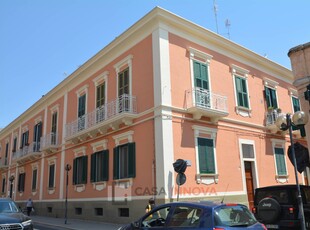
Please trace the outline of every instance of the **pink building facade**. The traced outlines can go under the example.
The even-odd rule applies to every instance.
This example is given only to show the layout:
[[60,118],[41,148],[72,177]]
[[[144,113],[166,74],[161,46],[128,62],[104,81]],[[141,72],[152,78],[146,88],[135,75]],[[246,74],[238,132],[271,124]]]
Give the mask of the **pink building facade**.
[[[155,8],[85,63],[0,132],[1,163],[0,170],[2,197],[12,194],[12,198],[22,206],[30,196],[34,201],[37,211],[42,215],[64,217],[66,197],[68,201],[68,217],[127,223],[143,214],[148,199],[155,196],[157,203],[176,201],[178,190],[173,164],[178,159],[187,160],[186,181],[179,189],[179,200],[213,200],[243,203],[252,206],[254,188],[276,184],[295,183],[293,168],[287,156],[287,149],[290,144],[288,134],[279,130],[274,122],[280,113],[291,113],[300,109],[297,90],[293,85],[293,75],[291,71],[233,42],[160,8]],[[304,145],[308,144],[296,129],[293,137]],[[307,171],[300,175],[300,182],[308,184]],[[67,181],[66,164],[71,166]]]

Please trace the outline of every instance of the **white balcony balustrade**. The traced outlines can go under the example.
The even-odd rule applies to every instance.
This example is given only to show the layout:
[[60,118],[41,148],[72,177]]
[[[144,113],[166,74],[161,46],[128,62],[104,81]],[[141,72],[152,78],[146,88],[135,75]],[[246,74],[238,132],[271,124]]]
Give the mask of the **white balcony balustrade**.
[[186,93],[186,101],[187,111],[192,114],[194,119],[201,119],[202,116],[208,117],[210,118],[212,122],[216,122],[222,117],[228,116],[227,98],[228,97],[213,93],[208,90],[203,89],[199,88],[194,88],[196,89],[187,90]]
[[[285,113],[281,113],[283,112],[279,109],[271,109],[273,110],[269,110],[266,114],[266,128],[272,133],[276,133],[280,130],[283,136],[284,135],[288,132],[287,131],[281,131],[279,128],[276,124],[277,119],[281,116],[285,116],[287,114]],[[301,137],[300,130],[294,126],[293,127],[293,134],[297,136],[299,138]]]
[[115,100],[108,103],[98,108],[91,112],[80,117],[76,120],[67,124],[66,125],[66,140],[69,140],[77,138],[83,138],[87,135],[92,135],[95,133],[99,132],[101,133],[105,131],[109,128],[116,129],[122,122],[126,125],[131,124],[133,118],[135,118],[137,113],[136,97],[131,95],[124,94]]
[[13,152],[12,160],[14,161],[15,160],[20,163],[21,163],[38,158],[41,154],[40,149],[40,142],[33,142],[28,145],[23,146],[23,147],[15,152]]
[[59,145],[58,134],[59,133],[50,133],[46,135],[41,137],[40,142],[41,146],[40,149],[41,151],[52,152],[56,151]]
[[279,110],[273,109],[275,110],[271,110],[266,113],[266,126],[270,126],[275,125],[277,118],[281,115],[282,115],[284,114],[278,111]]
[[0,159],[0,170],[3,169],[7,169],[9,165],[8,164],[8,158],[2,158],[4,159]]

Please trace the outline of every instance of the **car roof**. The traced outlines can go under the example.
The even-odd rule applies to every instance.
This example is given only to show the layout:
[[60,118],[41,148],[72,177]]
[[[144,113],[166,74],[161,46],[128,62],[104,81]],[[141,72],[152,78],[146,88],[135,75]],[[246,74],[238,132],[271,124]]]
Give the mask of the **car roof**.
[[[297,188],[296,184],[288,184],[286,185],[278,185],[268,186],[257,188],[255,189],[258,190],[271,190],[286,189],[297,189]],[[300,185],[300,188],[310,188],[310,186],[302,185]]]
[[0,202],[8,201],[12,201],[12,199],[10,198],[0,198]]
[[[196,201],[192,202],[188,201],[183,201],[181,202],[174,202],[163,204],[164,207],[164,205],[169,206],[169,205],[174,206],[192,206],[202,208],[215,208],[223,206],[232,205],[232,204],[218,202],[214,201]],[[240,205],[242,204],[234,203],[233,204],[234,205]]]

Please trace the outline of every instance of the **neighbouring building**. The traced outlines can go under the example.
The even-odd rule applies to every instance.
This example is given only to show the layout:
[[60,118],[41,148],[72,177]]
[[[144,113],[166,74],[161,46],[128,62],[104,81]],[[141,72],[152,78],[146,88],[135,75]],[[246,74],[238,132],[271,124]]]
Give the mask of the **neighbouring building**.
[[[291,71],[223,37],[163,9],[156,7],[76,70],[0,132],[0,151],[1,161],[0,172],[2,197],[12,194],[12,198],[22,206],[29,197],[33,198],[37,212],[41,215],[64,217],[66,198],[68,202],[68,218],[79,218],[126,223],[142,215],[149,198],[154,196],[157,203],[176,201],[178,194],[178,188],[173,163],[178,159],[186,160],[188,166],[185,172],[186,182],[179,188],[179,200],[220,200],[243,203],[252,206],[254,188],[275,184],[295,183],[294,171],[287,155],[287,149],[290,144],[288,134],[279,130],[274,122],[280,113],[292,113],[300,109],[297,90],[293,85],[294,78]],[[294,138],[304,145],[308,144],[301,136],[299,130],[294,130]],[[300,177],[302,184],[308,184],[305,171]],[[72,170],[65,171],[68,164]]]
[[[304,111],[310,116],[309,114],[310,110],[309,111],[310,97],[310,42],[304,44],[302,44],[292,48],[289,50],[288,55],[291,61],[292,71],[294,76],[294,80],[293,85],[297,88],[299,97],[301,98],[300,102],[302,110]],[[310,134],[310,122],[308,122],[305,127],[306,128],[306,132]],[[310,135],[307,136],[308,149],[309,149],[310,137]]]

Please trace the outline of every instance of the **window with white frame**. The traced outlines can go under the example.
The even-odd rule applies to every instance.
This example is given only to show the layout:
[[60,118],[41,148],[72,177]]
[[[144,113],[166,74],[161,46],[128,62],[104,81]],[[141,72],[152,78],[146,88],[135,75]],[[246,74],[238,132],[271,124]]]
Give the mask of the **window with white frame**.
[[194,97],[195,103],[198,106],[210,107],[211,105],[210,94],[211,89],[210,78],[210,62],[213,56],[191,47],[189,48],[190,60],[191,71],[192,79],[192,87],[194,91],[193,93]]
[[216,158],[216,151],[215,142],[217,131],[217,129],[214,129],[195,125],[193,126],[195,137],[196,162],[196,170],[198,183],[204,183],[206,184],[217,183],[218,179],[217,167]]
[[6,176],[4,175],[2,175],[2,184],[1,193],[4,194],[5,194],[6,188]]
[[53,111],[52,114],[51,130],[51,134],[50,141],[51,139],[51,144],[54,145],[58,144],[57,141],[57,132],[58,116],[58,111],[56,110],[57,111]]
[[250,116],[251,109],[250,104],[249,96],[248,81],[248,75],[249,71],[238,66],[234,65],[231,66],[232,70],[233,79],[235,94],[236,108],[236,112],[241,115],[244,116]]
[[18,192],[23,193],[25,190],[25,183],[26,173],[25,173],[23,168],[21,168],[18,175],[18,189],[17,187]]
[[32,191],[36,191],[37,187],[37,181],[38,169],[37,168],[33,168],[32,173]]
[[282,183],[287,182],[288,175],[287,171],[287,167],[285,149],[285,141],[280,140],[276,139],[272,139],[272,145],[274,158],[275,166],[275,172],[277,181]]
[[297,90],[293,89],[289,89],[289,90],[291,97],[292,103],[292,107],[293,113],[297,112],[301,110],[300,103],[300,101],[298,97],[298,93]]
[[24,148],[24,147],[29,145],[29,132],[28,128],[24,128],[23,131],[21,138],[21,143],[20,147],[21,149]]
[[49,167],[48,171],[49,170],[48,186],[49,189],[53,189],[55,186],[55,164],[50,164]]
[[294,113],[301,110],[300,105],[300,100],[296,97],[292,96],[292,100],[293,110]]
[[87,99],[88,85],[86,85],[80,89],[76,92],[77,96],[78,104],[78,109],[77,113],[78,119],[78,130],[82,130],[85,129],[87,124],[86,123]]
[[5,157],[4,162],[1,162],[5,164],[3,165],[7,165],[8,164],[8,160],[9,148],[9,143],[7,140],[6,144],[5,153]]
[[17,135],[18,134],[14,135],[13,142],[13,147],[12,151],[13,153],[17,151]]
[[134,132],[132,131],[129,131],[112,137],[114,138],[116,147],[113,150],[113,179],[117,180],[120,179],[125,179],[134,178],[136,175],[136,145],[134,141],[133,143],[133,136]]
[[113,66],[114,67],[116,71],[117,81],[117,101],[118,99],[117,105],[117,109],[118,113],[131,110],[132,102],[131,104],[132,96],[132,61],[133,57],[134,56],[130,55]]
[[33,141],[33,152],[38,152],[40,149],[40,142],[42,134],[42,123],[40,120],[39,122],[35,124],[34,128]]
[[95,101],[96,107],[96,122],[100,122],[104,120],[106,117],[107,110],[104,105],[106,105],[107,101],[107,87],[108,71],[105,71],[103,74],[93,80],[94,83],[96,88],[96,97]]
[[193,83],[193,87],[205,90],[210,90],[210,64],[212,57],[212,55],[211,55],[190,47],[189,50],[190,56],[191,68]]
[[274,108],[272,109],[276,109],[280,106],[278,106],[277,93],[276,89],[277,89],[278,84],[279,83],[267,78],[265,78],[264,80],[265,90],[264,88],[265,93],[265,97],[267,109]]
[[85,184],[87,183],[87,166],[88,156],[82,156],[75,158],[73,161],[73,183],[74,185]]
[[131,90],[132,74],[132,63],[133,55],[130,55],[128,56],[116,64],[114,66],[116,72],[117,78],[117,89],[118,95],[116,96],[120,97],[124,94],[131,94]]
[[48,159],[48,190],[50,191],[54,191],[55,187],[55,182],[56,166],[56,158],[54,157],[52,157]]

